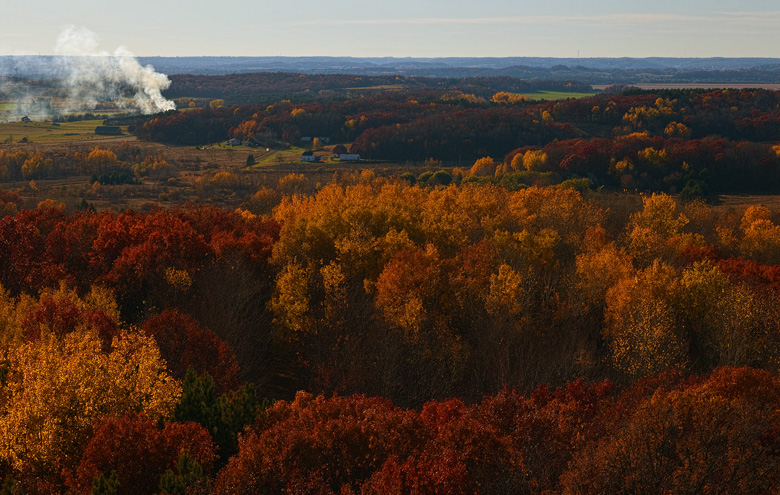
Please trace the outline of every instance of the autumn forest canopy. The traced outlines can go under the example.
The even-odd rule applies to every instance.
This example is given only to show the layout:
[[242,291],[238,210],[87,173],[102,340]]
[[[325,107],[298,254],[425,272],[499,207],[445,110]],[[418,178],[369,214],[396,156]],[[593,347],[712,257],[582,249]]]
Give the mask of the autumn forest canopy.
[[139,125],[138,135],[144,139],[176,144],[204,144],[232,137],[264,146],[298,143],[301,137],[326,136],[335,142],[349,143],[349,151],[371,160],[420,163],[430,159],[451,167],[467,167],[480,157],[491,157],[497,165],[472,171],[484,181],[530,184],[559,183],[570,178],[587,178],[594,186],[617,190],[657,191],[706,198],[709,194],[771,192],[778,186],[780,100],[776,91],[747,90],[669,90],[661,92],[628,91],[585,98],[537,103],[520,92],[498,91],[485,95],[455,91],[378,92],[356,98],[341,97],[300,104],[282,101],[263,106],[212,107],[160,117]]
[[[305,98],[250,99],[253,77],[245,76],[246,88],[181,86],[180,110],[146,119],[123,117],[140,140],[60,148],[18,143],[0,149],[0,474],[3,493],[228,494],[431,494],[776,493],[780,478],[780,213],[770,204],[722,205],[722,194],[776,193],[780,176],[780,93],[764,90],[675,90],[651,92],[622,87],[586,98],[538,101],[516,81],[469,81],[470,88],[428,86],[363,90],[311,89]],[[348,165],[328,156],[312,165],[271,158],[274,149],[336,154],[336,144],[363,161]],[[223,165],[216,143],[230,139],[245,144]],[[192,159],[184,150],[211,145]],[[154,193],[132,207],[114,206]],[[265,148],[270,158],[256,163]]]

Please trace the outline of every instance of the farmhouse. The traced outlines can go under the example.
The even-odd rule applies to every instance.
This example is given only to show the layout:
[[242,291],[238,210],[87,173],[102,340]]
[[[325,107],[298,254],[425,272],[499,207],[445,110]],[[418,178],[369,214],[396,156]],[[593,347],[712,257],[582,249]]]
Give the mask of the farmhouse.
[[121,135],[121,130],[119,126],[97,126],[95,129],[95,134],[100,135]]
[[357,162],[360,161],[360,155],[358,154],[341,154],[339,157],[341,161],[353,161]]
[[304,151],[300,159],[301,162],[316,162],[318,158],[317,157],[314,153],[313,151]]

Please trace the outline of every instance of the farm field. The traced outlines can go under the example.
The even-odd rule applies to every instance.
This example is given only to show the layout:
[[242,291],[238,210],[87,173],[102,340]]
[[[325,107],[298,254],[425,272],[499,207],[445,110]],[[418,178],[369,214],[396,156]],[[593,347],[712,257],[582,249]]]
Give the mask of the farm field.
[[[664,90],[687,89],[752,89],[750,88],[773,90],[780,90],[780,84],[764,84],[760,83],[754,84],[747,83],[743,84],[735,83],[724,83],[720,84],[714,83],[639,83],[631,85],[640,89],[647,90]],[[610,85],[593,85],[593,89],[601,91]]]
[[549,91],[540,91],[532,93],[525,93],[523,95],[532,100],[537,101],[548,100],[546,101],[557,100],[562,100],[572,98],[583,98],[595,95],[596,92],[591,93],[579,92]]
[[[64,122],[57,125],[51,122],[40,122],[34,121],[29,123],[17,122],[0,124],[0,142],[12,143],[21,141],[25,137],[29,143],[46,143],[79,141],[108,140],[120,138],[123,136],[103,136],[95,134],[95,127],[103,124],[103,120],[86,120],[73,122]],[[128,133],[125,125],[122,129],[125,139],[131,137]]]

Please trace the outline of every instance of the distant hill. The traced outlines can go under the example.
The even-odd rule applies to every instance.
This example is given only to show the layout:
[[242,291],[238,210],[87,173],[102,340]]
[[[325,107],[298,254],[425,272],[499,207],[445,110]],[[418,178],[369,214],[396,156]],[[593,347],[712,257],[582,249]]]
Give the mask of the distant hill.
[[217,75],[260,72],[282,72],[312,74],[348,74],[373,76],[390,75],[402,75],[412,77],[438,77],[449,78],[506,76],[527,79],[574,80],[589,84],[689,83],[693,82],[712,83],[748,83],[773,84],[780,83],[780,58],[556,58],[534,57],[484,58],[391,58],[317,57],[143,57],[138,60],[143,64],[152,64],[158,71],[169,74]]
[[[312,74],[344,74],[374,76],[399,75],[413,77],[458,78],[504,76],[521,78],[579,82],[594,85],[657,83],[766,84],[780,84],[780,58],[558,58],[536,57],[474,58],[413,58],[303,57],[227,57],[139,57],[138,61],[144,65],[152,65],[158,71],[166,74],[213,75],[272,72]],[[61,57],[49,56],[0,56],[0,77],[55,78],[61,74]]]

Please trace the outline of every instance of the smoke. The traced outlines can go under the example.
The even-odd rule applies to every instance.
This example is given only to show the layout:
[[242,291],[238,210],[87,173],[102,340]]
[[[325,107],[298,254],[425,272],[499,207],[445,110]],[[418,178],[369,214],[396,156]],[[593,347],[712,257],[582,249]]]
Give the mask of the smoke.
[[151,65],[145,67],[141,66],[130,51],[122,45],[113,54],[99,50],[99,38],[95,33],[83,27],[67,26],[59,36],[56,43],[55,52],[58,56],[59,71],[71,109],[95,108],[99,102],[112,102],[120,108],[139,108],[145,115],[175,109],[175,104],[162,96],[161,91],[170,87],[170,81],[165,74],[157,73]]

